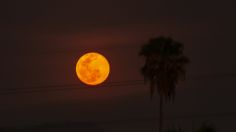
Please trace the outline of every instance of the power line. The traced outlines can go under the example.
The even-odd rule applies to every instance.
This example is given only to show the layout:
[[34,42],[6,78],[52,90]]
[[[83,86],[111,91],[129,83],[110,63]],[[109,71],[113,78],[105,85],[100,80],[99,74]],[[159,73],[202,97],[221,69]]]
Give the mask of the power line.
[[[81,86],[81,84],[63,84],[61,85],[54,85],[38,86],[22,87],[15,88],[11,88],[3,90],[1,91],[7,91],[22,90],[31,90],[40,89],[55,88],[71,87],[74,87]],[[107,82],[106,84],[95,86],[94,87],[108,86],[111,85],[120,85],[128,83],[138,83],[142,81],[143,82],[142,80],[128,80],[130,81],[125,81],[111,82]],[[86,87],[88,87],[87,85]]]
[[0,95],[18,94],[33,93],[39,93],[50,92],[61,91],[76,90],[87,89],[96,88],[107,87],[111,87],[128,86],[132,86],[145,84],[143,82],[139,82],[133,81],[134,82],[130,82],[124,83],[125,82],[118,84],[120,83],[114,84],[116,83],[103,85],[91,87],[87,86],[82,87],[78,87],[79,85],[80,84],[68,85],[54,85],[43,87],[37,87],[31,88],[33,87],[28,87],[24,89],[12,89],[4,90],[0,91]]
[[[81,87],[81,84],[73,84],[55,85],[37,86],[27,87],[23,87],[13,88],[2,90],[0,91],[0,95],[16,94],[33,93],[53,92],[58,91],[76,90],[96,88],[107,87],[114,87],[125,86],[144,85],[144,81],[142,80],[127,80],[127,81],[109,82],[105,84],[97,86],[92,87],[86,86]],[[201,75],[195,76],[190,77],[190,80],[196,80],[213,79],[232,78],[236,78],[236,73],[224,73],[222,74],[205,75]]]

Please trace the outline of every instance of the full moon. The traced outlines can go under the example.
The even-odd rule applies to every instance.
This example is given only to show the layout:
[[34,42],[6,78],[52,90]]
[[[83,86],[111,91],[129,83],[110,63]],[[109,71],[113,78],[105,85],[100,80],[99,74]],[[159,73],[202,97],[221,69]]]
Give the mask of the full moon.
[[82,82],[88,85],[97,85],[102,83],[106,80],[108,76],[110,71],[110,67],[109,63],[106,58],[102,55],[98,53],[94,52],[89,52],[91,53],[87,53],[80,57],[76,65],[76,73],[78,77],[81,81]]

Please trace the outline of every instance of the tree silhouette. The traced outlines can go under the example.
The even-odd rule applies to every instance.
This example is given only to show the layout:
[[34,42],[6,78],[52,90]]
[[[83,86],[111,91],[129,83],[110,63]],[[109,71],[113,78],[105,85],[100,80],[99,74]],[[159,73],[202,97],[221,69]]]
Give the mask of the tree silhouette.
[[159,119],[160,117],[159,126],[159,132],[163,132],[163,103],[165,98],[165,101],[169,101],[174,100],[175,92],[176,85],[181,78],[184,79],[185,77],[186,69],[185,71],[185,66],[189,61],[189,60],[183,53],[184,48],[183,44],[180,43],[175,41],[171,38],[167,37],[161,37],[163,36],[151,39],[150,39],[148,43],[142,46],[139,54],[145,58],[145,63],[141,70],[141,74],[144,76],[144,80],[150,84],[150,96],[152,100],[152,98],[155,90],[155,88],[158,93],[160,98],[160,104]]

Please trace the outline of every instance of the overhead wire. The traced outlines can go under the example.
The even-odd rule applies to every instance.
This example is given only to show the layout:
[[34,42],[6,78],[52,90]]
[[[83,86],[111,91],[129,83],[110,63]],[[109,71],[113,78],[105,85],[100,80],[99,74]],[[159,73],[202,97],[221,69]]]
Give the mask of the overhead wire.
[[[144,85],[144,80],[126,80],[126,81],[108,82],[104,84],[92,87],[87,86],[84,86],[80,84],[71,84],[53,85],[39,86],[21,87],[11,88],[0,90],[0,95],[17,94],[30,93],[34,93],[53,92],[58,91],[77,90],[86,89],[89,87],[90,89],[92,88],[111,87],[127,86]],[[205,75],[203,75],[193,76],[189,77],[189,80],[196,80],[213,79],[232,78],[236,78],[236,73],[225,73],[221,74]]]

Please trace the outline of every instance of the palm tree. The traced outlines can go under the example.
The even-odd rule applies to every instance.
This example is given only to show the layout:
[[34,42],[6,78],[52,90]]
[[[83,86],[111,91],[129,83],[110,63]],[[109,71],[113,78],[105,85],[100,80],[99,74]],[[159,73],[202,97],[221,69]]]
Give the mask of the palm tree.
[[167,37],[161,37],[163,36],[151,39],[150,39],[148,43],[142,46],[139,54],[145,58],[145,63],[141,70],[142,75],[144,76],[144,80],[150,84],[150,95],[151,99],[152,99],[155,89],[158,93],[160,98],[160,104],[159,119],[160,117],[159,126],[159,132],[163,132],[163,108],[164,98],[166,102],[174,100],[176,84],[180,81],[178,80],[184,79],[186,71],[185,66],[189,61],[189,60],[183,53],[184,48],[183,44],[180,43],[175,41],[171,38]]

